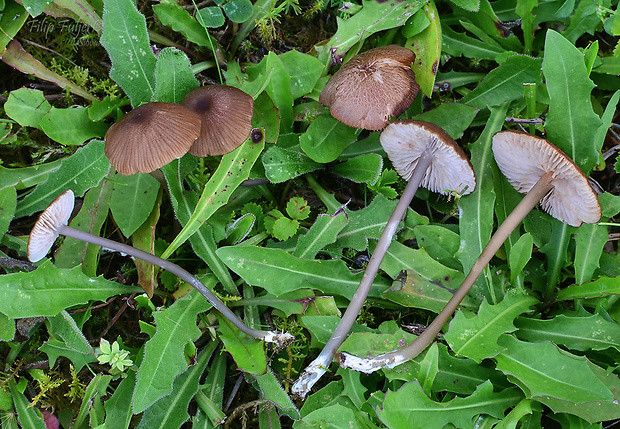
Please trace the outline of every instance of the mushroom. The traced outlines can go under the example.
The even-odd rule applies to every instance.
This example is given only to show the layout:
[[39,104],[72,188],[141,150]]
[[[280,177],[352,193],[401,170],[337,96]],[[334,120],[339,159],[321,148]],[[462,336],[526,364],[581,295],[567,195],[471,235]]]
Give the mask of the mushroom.
[[526,195],[499,227],[475,263],[459,288],[444,308],[426,330],[411,343],[403,348],[371,358],[362,358],[342,352],[339,357],[341,366],[367,373],[373,372],[384,367],[391,368],[412,359],[421,353],[434,339],[465,297],[484,268],[509,236],[533,208],[540,202],[544,210],[561,221],[576,227],[584,223],[597,223],[601,217],[601,209],[596,194],[588,182],[586,177],[576,164],[557,147],[544,139],[524,132],[508,130],[494,134],[492,148],[497,164],[513,187]]
[[303,398],[326,370],[338,348],[343,342],[351,329],[370,290],[381,263],[404,216],[419,186],[444,194],[454,191],[463,195],[473,192],[476,184],[473,167],[460,147],[443,129],[429,122],[412,120],[401,120],[390,123],[381,134],[380,139],[382,145],[396,170],[408,183],[378,242],[365,271],[358,288],[337,327],[319,355],[305,370],[293,386],[292,391]]
[[387,124],[390,117],[398,117],[411,105],[419,92],[419,87],[415,81],[415,75],[411,68],[416,55],[409,49],[396,45],[389,45],[368,50],[354,57],[337,71],[326,84],[320,95],[319,100],[321,104],[329,106],[332,116],[341,122],[352,127],[373,130],[383,129]]
[[200,115],[202,119],[202,123],[199,137],[190,148],[189,153],[199,157],[221,155],[231,152],[243,143],[248,137],[252,129],[253,106],[254,102],[252,97],[239,89],[223,85],[209,85],[197,88],[188,93],[182,101],[183,105]]
[[74,206],[74,195],[71,190],[67,190],[57,197],[39,217],[30,234],[27,251],[29,260],[35,262],[41,260],[47,253],[58,236],[62,235],[117,251],[148,262],[172,273],[188,283],[197,290],[212,304],[215,309],[221,313],[245,334],[257,339],[277,343],[280,347],[294,340],[293,336],[287,333],[278,333],[270,331],[264,331],[253,329],[244,324],[217,296],[201,282],[187,271],[173,263],[128,245],[91,234],[68,226],[68,222]]
[[199,135],[201,120],[200,116],[183,106],[173,103],[154,102],[144,104],[133,110],[116,123],[110,127],[105,136],[105,153],[111,164],[120,174],[129,175],[139,172],[144,173],[149,173],[186,154]]
[[[590,185],[586,176],[572,160],[556,146],[544,139],[521,131],[508,130],[497,133],[493,139],[493,150],[496,163],[509,182],[518,192],[527,194],[526,199],[538,187],[543,197],[538,199],[530,206],[523,209],[523,218],[540,201],[542,208],[552,216],[561,221],[571,226],[578,227],[583,223],[597,223],[601,217],[601,208],[596,194]],[[520,223],[522,219],[514,223],[514,228]]]

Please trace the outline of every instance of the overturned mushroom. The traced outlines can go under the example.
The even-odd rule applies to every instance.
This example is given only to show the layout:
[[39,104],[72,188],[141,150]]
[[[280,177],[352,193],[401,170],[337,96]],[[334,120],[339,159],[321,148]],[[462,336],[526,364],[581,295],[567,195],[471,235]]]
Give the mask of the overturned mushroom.
[[321,92],[319,100],[321,104],[329,106],[332,116],[341,122],[352,127],[373,130],[383,129],[387,124],[390,117],[398,117],[410,106],[419,92],[419,87],[415,81],[415,76],[411,68],[416,55],[409,49],[396,45],[389,45],[368,50],[352,58],[333,75]]
[[188,283],[197,290],[212,304],[215,309],[221,313],[243,332],[254,338],[275,343],[279,346],[287,344],[294,339],[291,334],[257,330],[250,328],[246,325],[210,290],[201,283],[198,279],[182,268],[171,262],[130,246],[69,227],[68,222],[74,206],[74,195],[71,190],[67,190],[54,200],[50,205],[39,217],[30,234],[27,252],[30,261],[35,262],[45,257],[57,237],[62,235],[117,251],[148,262],[172,273]]
[[320,354],[305,370],[293,386],[292,391],[303,398],[326,370],[338,348],[345,340],[355,321],[372,286],[375,277],[400,223],[419,186],[444,194],[454,191],[461,194],[471,193],[475,187],[475,176],[471,164],[460,147],[456,143],[443,129],[429,122],[410,120],[401,120],[389,124],[381,134],[380,139],[382,145],[396,170],[408,183],[378,242],[369,262],[356,292],[337,327]]
[[105,136],[105,153],[111,164],[120,174],[127,175],[138,173],[149,173],[186,154],[200,133],[201,120],[199,115],[185,107],[174,103],[153,102],[144,104],[133,110],[116,123],[110,127]]
[[200,157],[222,155],[231,152],[243,143],[249,137],[252,127],[253,105],[254,101],[251,96],[236,88],[223,85],[207,85],[193,90],[186,95],[182,102],[183,105],[200,115],[202,120],[200,135],[191,147],[188,153]]
[[601,209],[596,195],[583,172],[558,148],[544,139],[519,131],[501,131],[494,136],[492,147],[497,164],[510,183],[520,192],[526,195],[499,227],[454,295],[435,319],[412,343],[400,349],[371,358],[362,358],[342,352],[339,357],[341,366],[366,373],[370,373],[382,368],[392,368],[417,356],[432,342],[445,324],[456,310],[484,268],[509,236],[533,208],[540,202],[544,210],[561,221],[573,226],[579,226],[583,223],[597,223],[601,216]]
[[[497,133],[493,139],[493,151],[496,162],[508,181],[517,191],[528,195],[534,192],[537,186],[543,196],[540,202],[543,209],[557,219],[572,226],[577,227],[584,223],[597,223],[601,217],[601,208],[596,194],[590,185],[587,178],[577,165],[557,147],[544,139],[524,132],[507,130]],[[525,215],[530,211],[522,209]],[[532,207],[536,205],[537,199]]]

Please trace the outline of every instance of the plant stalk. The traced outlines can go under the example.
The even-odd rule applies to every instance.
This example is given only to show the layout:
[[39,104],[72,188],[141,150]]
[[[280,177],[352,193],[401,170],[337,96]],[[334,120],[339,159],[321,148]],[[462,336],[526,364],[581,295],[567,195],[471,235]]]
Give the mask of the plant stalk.
[[305,178],[312,189],[326,207],[328,213],[333,214],[337,212],[342,206],[335,198],[332,194],[324,190],[312,174],[306,174]]
[[426,150],[419,158],[414,172],[408,183],[381,236],[368,264],[358,287],[343,316],[335,330],[319,355],[306,369],[292,387],[292,392],[303,398],[324,373],[331,362],[337,350],[342,344],[353,326],[371,288],[382,261],[389,247],[401,221],[405,215],[414,196],[431,163],[433,156],[431,150]]
[[263,331],[251,328],[244,324],[216,295],[194,276],[184,269],[169,261],[135,248],[131,246],[98,236],[65,225],[57,228],[57,234],[69,237],[123,253],[142,260],[168,271],[180,278],[192,286],[206,298],[213,306],[218,311],[239,329],[246,334],[254,338],[271,342],[277,342],[273,337],[290,336],[290,334],[277,334],[270,331]]

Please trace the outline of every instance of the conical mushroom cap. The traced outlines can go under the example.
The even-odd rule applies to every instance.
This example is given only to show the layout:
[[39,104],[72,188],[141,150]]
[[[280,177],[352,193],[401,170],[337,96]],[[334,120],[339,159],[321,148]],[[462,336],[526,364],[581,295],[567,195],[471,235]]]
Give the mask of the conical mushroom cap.
[[390,117],[396,118],[410,106],[419,92],[411,66],[415,59],[415,54],[409,49],[396,45],[389,45],[368,50],[354,57],[337,71],[331,78],[321,92],[319,100],[323,105],[329,106],[332,116],[341,122],[352,127],[371,130],[380,130],[386,126]]
[[201,119],[198,115],[185,107],[174,103],[153,102],[144,104],[133,110],[112,126],[107,132],[105,138],[105,153],[113,167],[121,174],[130,175],[138,172],[145,173],[151,172],[186,154],[200,133]]
[[436,193],[447,194],[454,191],[462,195],[470,194],[475,189],[476,181],[473,167],[463,151],[458,145],[444,130],[433,123],[415,120],[400,120],[391,123],[384,129],[380,136],[381,144],[399,175],[406,180],[410,179],[423,152],[427,150],[432,150],[432,157],[431,164],[419,185]]
[[243,143],[248,137],[252,129],[253,103],[253,98],[244,92],[236,88],[223,85],[209,85],[192,90],[182,101],[183,105],[200,115],[202,119],[202,125],[199,137],[189,150],[190,154],[200,157],[222,155],[231,152]]
[[551,172],[553,179],[553,188],[541,201],[542,208],[555,218],[572,226],[580,226],[583,222],[590,223],[597,223],[601,217],[601,208],[596,194],[588,182],[587,177],[571,159],[556,146],[544,139],[521,131],[506,130],[497,133],[493,138],[492,148],[497,165],[513,187],[520,193],[527,193],[545,173]]
[[58,228],[67,224],[73,210],[74,204],[74,195],[71,190],[67,190],[57,197],[39,217],[30,234],[27,249],[28,259],[34,263],[44,258],[52,246],[58,235]]

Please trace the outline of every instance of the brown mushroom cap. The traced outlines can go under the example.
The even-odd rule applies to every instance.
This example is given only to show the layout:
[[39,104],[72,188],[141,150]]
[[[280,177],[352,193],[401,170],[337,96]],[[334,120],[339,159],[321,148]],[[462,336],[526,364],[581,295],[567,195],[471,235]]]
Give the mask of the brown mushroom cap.
[[580,226],[583,222],[590,223],[597,223],[601,217],[601,208],[596,194],[590,185],[586,176],[572,160],[556,146],[544,139],[521,131],[506,130],[497,133],[493,138],[492,148],[497,165],[513,187],[520,193],[527,193],[545,173],[552,172],[553,182],[552,190],[541,200],[542,208],[555,218],[572,226]]
[[113,167],[121,174],[130,175],[138,172],[147,173],[151,172],[186,154],[189,149],[199,135],[201,121],[200,116],[183,106],[173,103],[154,102],[142,105],[130,112],[107,131],[105,138],[105,153]]
[[243,143],[249,136],[252,129],[253,105],[254,101],[251,96],[236,88],[223,85],[208,85],[193,90],[187,94],[181,103],[202,117],[202,125],[199,137],[189,150],[190,154],[200,157],[222,155],[231,152]]
[[455,191],[463,195],[473,192],[476,185],[476,181],[473,167],[463,151],[458,145],[443,129],[432,123],[418,120],[401,120],[390,123],[380,135],[380,141],[383,147],[397,172],[406,180],[410,179],[424,150],[432,150],[432,161],[420,185],[434,192],[445,194]]
[[409,49],[396,45],[389,45],[368,50],[354,57],[337,71],[331,78],[321,92],[319,100],[323,105],[329,106],[332,116],[341,122],[352,127],[373,130],[383,129],[387,124],[390,117],[398,117],[410,106],[419,92],[411,66],[415,59],[415,54]]
[[58,235],[58,227],[67,225],[69,217],[70,217],[74,206],[74,195],[71,190],[67,190],[57,197],[39,217],[30,233],[27,249],[28,259],[34,263],[44,258],[52,246]]

